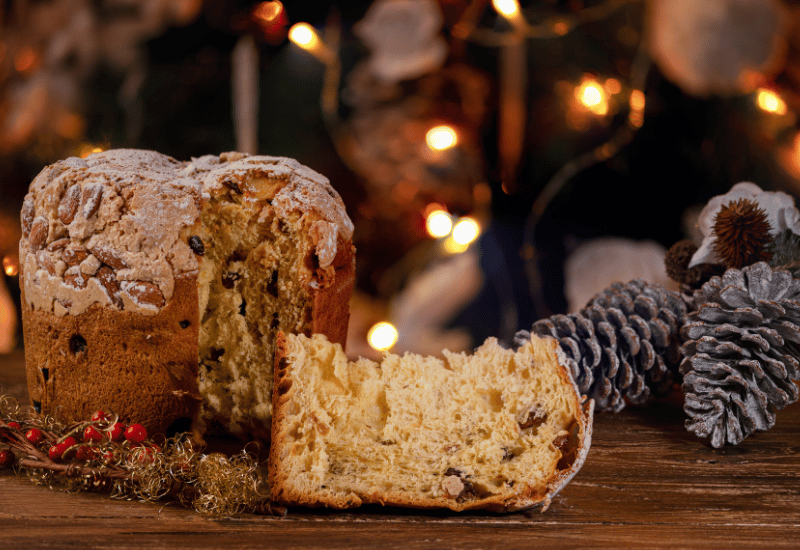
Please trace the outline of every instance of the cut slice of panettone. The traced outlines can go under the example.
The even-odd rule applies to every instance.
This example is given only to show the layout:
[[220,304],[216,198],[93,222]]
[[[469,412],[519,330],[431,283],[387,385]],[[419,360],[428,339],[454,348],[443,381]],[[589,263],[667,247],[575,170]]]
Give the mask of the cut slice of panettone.
[[443,352],[444,358],[387,354],[380,364],[363,358],[349,363],[340,346],[317,334],[312,337],[279,333],[277,342],[269,480],[274,501],[287,505],[347,508],[367,503],[418,508],[442,508],[456,511],[483,509],[503,512],[521,510],[548,502],[579,470],[590,447],[594,402],[583,402],[570,376],[560,360],[556,341],[534,336],[516,352],[503,348],[491,337],[471,355]]

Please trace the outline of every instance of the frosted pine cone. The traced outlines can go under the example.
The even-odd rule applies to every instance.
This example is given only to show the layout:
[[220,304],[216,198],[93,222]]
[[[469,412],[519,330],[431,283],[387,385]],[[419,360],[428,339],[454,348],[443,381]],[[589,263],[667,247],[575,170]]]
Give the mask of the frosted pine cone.
[[681,334],[685,341],[682,350],[684,357],[680,370],[684,377],[685,410],[689,418],[686,422],[687,429],[701,437],[710,437],[712,447],[720,447],[726,443],[736,445],[754,431],[771,429],[775,422],[775,411],[797,400],[800,394],[792,379],[800,378],[800,282],[783,270],[773,270],[763,261],[741,269],[730,269],[721,277],[714,277],[694,294],[699,309],[687,315]]
[[[557,338],[567,358],[574,379],[581,393],[595,400],[597,410],[619,412],[625,405],[625,397],[633,404],[644,404],[651,396],[665,395],[671,389],[680,359],[678,330],[687,307],[679,294],[638,279],[626,284],[617,283],[596,296],[578,314],[558,315],[534,323],[533,332],[540,336],[551,336]],[[525,338],[527,333],[521,332],[517,337]]]

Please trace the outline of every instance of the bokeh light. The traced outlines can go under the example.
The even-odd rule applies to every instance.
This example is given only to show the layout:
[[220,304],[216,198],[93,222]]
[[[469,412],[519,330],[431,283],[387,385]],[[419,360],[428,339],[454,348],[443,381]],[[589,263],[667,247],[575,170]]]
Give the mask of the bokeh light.
[[288,35],[290,40],[297,45],[305,49],[312,49],[315,44],[319,42],[319,39],[315,30],[308,23],[297,23],[291,27]]
[[590,79],[586,79],[575,90],[575,96],[584,107],[596,114],[600,115],[604,115],[608,113],[609,106],[607,94],[603,87],[597,81]]
[[19,263],[16,257],[10,256],[5,256],[3,259],[3,267],[4,271],[7,276],[16,276],[19,271]]
[[604,84],[604,88],[607,93],[612,94],[619,94],[622,88],[621,82],[618,79],[614,78],[608,78]]
[[518,14],[520,10],[517,0],[492,0],[492,4],[495,10],[501,15],[508,17],[512,17]]
[[473,218],[465,217],[459,220],[455,225],[452,231],[452,237],[457,244],[468,245],[477,239],[480,233],[480,226]]
[[385,322],[379,322],[370,329],[367,336],[367,340],[370,347],[378,351],[384,351],[389,349],[395,345],[399,337],[398,331],[391,323]]
[[283,12],[283,4],[278,1],[266,1],[257,5],[253,10],[253,16],[262,23],[271,23],[277,20]]
[[639,90],[632,90],[629,100],[630,111],[629,114],[629,120],[630,124],[637,128],[642,126],[644,121],[645,95],[643,91]]
[[447,237],[453,229],[453,222],[451,217],[445,210],[434,210],[427,215],[426,220],[426,228],[430,236],[437,238]]
[[429,130],[426,134],[426,142],[429,148],[435,151],[443,151],[454,147],[458,141],[457,134],[453,128],[447,125],[439,125]]
[[783,115],[787,113],[787,105],[775,92],[765,89],[759,89],[756,94],[756,102],[759,108],[766,112],[779,115]]

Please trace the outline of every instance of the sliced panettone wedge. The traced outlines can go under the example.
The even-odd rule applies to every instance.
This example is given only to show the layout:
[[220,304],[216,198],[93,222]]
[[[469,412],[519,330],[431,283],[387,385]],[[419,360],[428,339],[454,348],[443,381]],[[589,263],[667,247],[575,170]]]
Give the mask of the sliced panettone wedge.
[[591,441],[594,402],[582,403],[576,387],[560,361],[556,341],[534,336],[516,352],[503,348],[491,337],[471,355],[444,352],[444,358],[387,354],[380,364],[363,358],[350,363],[340,347],[319,334],[311,337],[279,333],[276,353],[269,477],[273,500],[286,505],[346,508],[368,503],[419,508],[442,508],[456,511],[483,509],[503,512],[520,510],[547,503],[575,475],[585,460]]

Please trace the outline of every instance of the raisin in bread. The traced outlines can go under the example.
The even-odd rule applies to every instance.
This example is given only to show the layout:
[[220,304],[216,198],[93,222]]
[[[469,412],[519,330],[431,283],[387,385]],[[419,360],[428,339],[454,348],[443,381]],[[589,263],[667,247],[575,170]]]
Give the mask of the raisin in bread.
[[471,355],[444,352],[444,358],[387,354],[380,364],[363,358],[349,363],[340,346],[319,335],[310,337],[279,334],[276,357],[272,438],[269,477],[273,500],[288,505],[346,508],[368,503],[419,508],[484,509],[513,512],[547,502],[580,468],[590,447],[594,402],[582,403],[577,388],[558,358],[557,342],[534,337],[516,352],[503,348],[491,337]]
[[272,366],[276,331],[325,334],[337,343],[345,341],[354,272],[353,228],[341,199],[326,178],[290,159],[229,153],[181,162],[151,151],[112,150],[84,158],[69,158],[46,168],[33,180],[23,205],[20,250],[24,333],[28,386],[35,407],[68,420],[86,419],[97,409],[113,410],[126,421],[142,423],[151,433],[189,429],[268,439],[271,419]]

